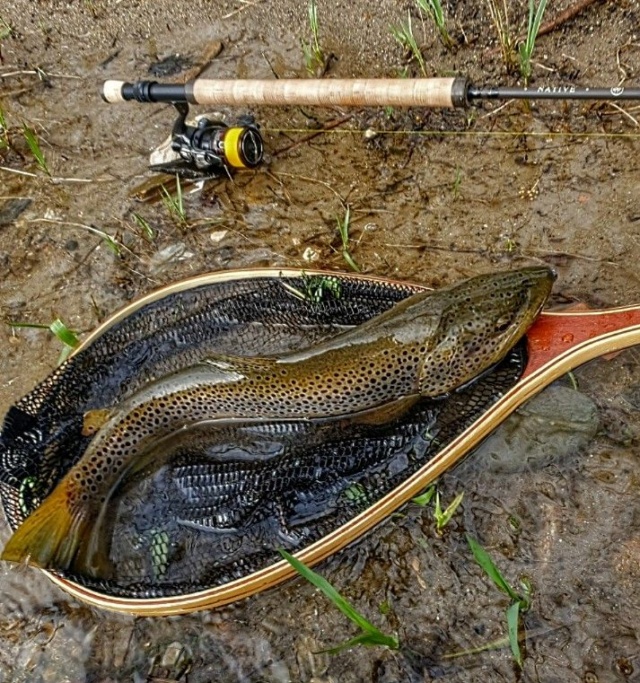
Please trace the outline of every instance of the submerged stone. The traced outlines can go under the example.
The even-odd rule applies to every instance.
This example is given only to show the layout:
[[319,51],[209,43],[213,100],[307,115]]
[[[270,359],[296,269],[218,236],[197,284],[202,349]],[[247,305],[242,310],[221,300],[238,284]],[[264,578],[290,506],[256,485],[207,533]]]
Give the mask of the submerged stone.
[[510,473],[531,469],[539,469],[586,448],[597,432],[600,423],[597,406],[589,397],[571,388],[558,385],[553,385],[529,401],[512,415],[478,448],[474,459],[478,462],[486,463],[490,471]]

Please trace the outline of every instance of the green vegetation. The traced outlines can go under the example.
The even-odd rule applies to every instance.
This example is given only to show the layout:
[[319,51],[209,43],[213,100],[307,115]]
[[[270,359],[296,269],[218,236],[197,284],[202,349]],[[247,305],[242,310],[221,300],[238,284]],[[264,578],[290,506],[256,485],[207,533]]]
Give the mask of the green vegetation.
[[534,0],[529,0],[529,10],[527,32],[525,41],[519,45],[519,49],[520,71],[527,84],[532,72],[531,65],[531,57],[534,50],[536,40],[547,4],[547,0],[540,0],[537,10],[534,4]]
[[521,638],[519,637],[522,627],[521,615],[530,608],[532,588],[528,580],[521,579],[522,593],[515,591],[500,572],[487,552],[474,538],[467,534],[466,538],[476,561],[498,588],[511,599],[511,603],[506,612],[509,643],[515,661],[521,669],[523,667],[523,659],[519,644]]
[[502,7],[498,7],[498,0],[487,0],[489,11],[497,32],[502,56],[507,72],[511,74],[515,72],[516,66],[515,40],[511,32],[508,14],[508,7],[507,0],[502,0]]
[[27,517],[41,502],[39,491],[40,486],[37,477],[29,476],[21,481],[18,494],[18,502],[20,510],[24,517]]
[[179,225],[184,226],[187,222],[186,212],[184,206],[182,190],[179,175],[176,173],[176,193],[174,197],[163,184],[160,187],[162,201],[169,214]]
[[9,146],[8,131],[8,127],[5,110],[0,105],[0,150],[7,149]]
[[575,374],[573,371],[569,371],[566,375],[572,387],[575,391],[579,391],[579,387],[577,379]]
[[462,182],[462,172],[460,167],[456,167],[455,175],[452,189],[453,199],[455,200],[459,199],[460,195],[460,189]]
[[308,581],[319,589],[332,603],[360,629],[359,635],[326,651],[330,654],[335,654],[341,651],[358,645],[371,646],[385,646],[395,650],[399,648],[399,642],[397,637],[384,634],[364,617],[323,577],[313,571],[297,559],[281,548],[279,551],[283,558],[292,565],[295,570]]
[[426,489],[424,493],[412,499],[412,502],[420,506],[425,507],[429,504],[436,492],[436,485],[431,485]]
[[406,24],[401,24],[397,26],[393,25],[389,28],[395,40],[400,44],[402,48],[409,52],[418,63],[423,76],[426,76],[426,66],[421,51],[413,34],[410,11]]
[[146,219],[136,212],[132,212],[132,219],[135,225],[141,230],[143,235],[148,241],[152,241],[155,237],[155,234],[153,230]]
[[434,516],[436,523],[436,532],[438,535],[442,535],[443,531],[462,502],[464,496],[464,492],[459,493],[443,512],[441,508],[439,492],[436,493],[434,512]]
[[61,319],[57,318],[51,324],[46,324],[23,322],[8,322],[9,327],[16,328],[45,329],[49,331],[63,344],[63,348],[58,359],[58,365],[61,364],[80,343],[75,333],[68,328]]
[[10,25],[5,19],[0,16],[0,40],[6,39],[6,38],[10,37],[13,32],[13,28]]
[[324,67],[325,63],[325,57],[319,42],[319,32],[316,0],[310,0],[308,8],[308,13],[310,26],[312,37],[311,43],[306,43],[303,39],[301,42],[304,58],[306,70],[311,76],[316,76],[318,71]]
[[283,287],[300,300],[307,301],[313,304],[320,304],[325,298],[325,296],[330,296],[336,299],[340,299],[342,292],[342,286],[339,279],[331,276],[313,275],[309,275],[303,272],[301,277],[302,281],[302,286],[298,288],[284,282],[281,283]]
[[29,148],[39,167],[46,175],[51,176],[46,160],[40,146],[36,133],[24,123],[23,125],[23,134]]
[[428,487],[423,494],[412,499],[413,502],[425,508],[435,497],[433,513],[436,524],[436,533],[441,536],[445,528],[460,505],[464,497],[464,492],[459,493],[443,512],[441,505],[440,495],[435,484]]
[[454,47],[454,42],[451,38],[447,30],[444,14],[440,0],[415,0],[421,10],[431,17],[438,31],[441,42],[449,50]]
[[341,252],[344,260],[351,269],[357,272],[361,271],[360,267],[355,262],[350,252],[349,243],[350,239],[349,234],[351,218],[350,207],[347,205],[344,218],[341,220],[337,216],[337,228],[341,239],[342,245]]
[[344,497],[349,501],[356,504],[365,504],[368,498],[366,489],[362,484],[358,483],[354,483],[345,489],[343,493]]

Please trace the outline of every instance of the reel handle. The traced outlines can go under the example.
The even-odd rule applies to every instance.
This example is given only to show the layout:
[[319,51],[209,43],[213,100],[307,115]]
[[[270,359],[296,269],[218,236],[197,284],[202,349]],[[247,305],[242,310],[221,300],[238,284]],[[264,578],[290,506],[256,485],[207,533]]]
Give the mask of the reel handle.
[[468,90],[470,85],[466,77],[448,78],[404,79],[322,79],[216,80],[198,79],[185,84],[163,84],[151,81],[139,81],[134,83],[112,80],[105,81],[102,91],[102,98],[111,104],[125,101],[154,102],[185,102],[208,105],[257,105],[384,106],[442,108],[456,108],[468,106]]

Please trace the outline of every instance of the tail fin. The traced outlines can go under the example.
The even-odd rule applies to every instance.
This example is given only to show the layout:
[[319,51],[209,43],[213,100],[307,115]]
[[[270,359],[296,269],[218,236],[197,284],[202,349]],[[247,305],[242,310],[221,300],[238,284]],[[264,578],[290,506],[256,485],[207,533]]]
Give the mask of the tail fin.
[[68,569],[73,565],[80,546],[85,537],[90,531],[90,515],[85,506],[75,511],[69,508],[64,479],[35,511],[25,520],[9,539],[0,556],[0,560],[19,562],[27,561],[29,564],[43,568],[63,570]]

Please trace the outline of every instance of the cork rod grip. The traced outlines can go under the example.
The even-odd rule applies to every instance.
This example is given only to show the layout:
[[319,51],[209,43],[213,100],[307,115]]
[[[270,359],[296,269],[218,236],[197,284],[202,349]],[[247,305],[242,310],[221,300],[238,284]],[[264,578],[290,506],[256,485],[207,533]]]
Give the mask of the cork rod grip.
[[468,83],[465,78],[433,78],[428,79],[288,79],[254,80],[196,80],[182,86],[144,81],[133,84],[120,81],[108,81],[104,83],[102,95],[107,102],[115,103],[130,100],[158,102],[183,101],[207,105],[281,105],[354,106],[382,106],[442,108],[466,107]]

